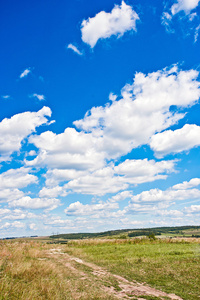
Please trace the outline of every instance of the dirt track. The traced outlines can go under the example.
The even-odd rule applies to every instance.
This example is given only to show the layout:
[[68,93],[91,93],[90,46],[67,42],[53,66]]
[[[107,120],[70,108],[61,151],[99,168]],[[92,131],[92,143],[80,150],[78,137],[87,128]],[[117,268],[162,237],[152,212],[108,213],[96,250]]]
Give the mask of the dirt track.
[[[131,281],[131,282],[124,278],[118,275],[113,274],[102,268],[92,263],[86,262],[79,258],[71,256],[68,254],[62,252],[62,249],[59,248],[55,249],[50,249],[47,254],[60,262],[61,263],[72,272],[79,275],[80,280],[91,280],[91,275],[93,278],[93,280],[96,280],[101,283],[101,288],[107,293],[113,296],[117,299],[133,299],[134,295],[138,300],[146,300],[141,296],[149,296],[158,297],[159,299],[184,300],[178,296],[174,294],[168,294],[159,290],[150,287],[144,283],[139,283],[135,281]],[[81,269],[78,265],[87,267],[87,271]],[[107,283],[105,286],[105,282]]]

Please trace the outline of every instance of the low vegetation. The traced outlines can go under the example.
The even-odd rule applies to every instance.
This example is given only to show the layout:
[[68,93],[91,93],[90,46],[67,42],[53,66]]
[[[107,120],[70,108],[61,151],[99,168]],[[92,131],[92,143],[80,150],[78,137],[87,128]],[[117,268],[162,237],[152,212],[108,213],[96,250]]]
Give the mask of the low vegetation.
[[121,294],[121,299],[125,296],[130,299],[169,299],[171,298],[145,294],[139,297],[135,294],[134,290],[123,291],[123,286],[118,279],[117,275],[131,283],[136,281],[155,288],[168,294],[173,293],[185,300],[196,300],[200,298],[199,288],[200,284],[200,243],[199,239],[159,239],[154,237],[119,239],[93,239],[70,241],[66,244],[58,244],[52,245],[45,241],[33,239],[21,239],[0,241],[0,299],[27,299],[100,299],[118,299]]

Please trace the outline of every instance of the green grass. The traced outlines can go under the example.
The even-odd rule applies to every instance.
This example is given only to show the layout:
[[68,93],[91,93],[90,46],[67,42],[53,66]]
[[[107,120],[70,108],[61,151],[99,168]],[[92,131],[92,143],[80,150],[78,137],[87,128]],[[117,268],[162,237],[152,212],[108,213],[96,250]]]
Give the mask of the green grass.
[[162,240],[150,241],[146,239],[140,240],[136,242],[130,243],[130,241],[122,241],[99,243],[90,242],[74,243],[69,244],[66,248],[66,251],[82,257],[99,265],[104,267],[111,272],[125,277],[129,280],[135,280],[139,282],[145,282],[150,285],[168,293],[174,293],[186,300],[195,300],[200,299],[200,294],[199,290],[200,284],[200,245],[196,242],[173,242],[170,240]]

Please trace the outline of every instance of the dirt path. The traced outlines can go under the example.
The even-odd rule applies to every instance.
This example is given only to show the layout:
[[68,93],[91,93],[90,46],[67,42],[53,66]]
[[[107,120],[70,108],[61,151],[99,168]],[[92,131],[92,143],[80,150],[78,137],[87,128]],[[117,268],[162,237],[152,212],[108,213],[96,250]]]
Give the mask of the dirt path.
[[[101,281],[102,288],[107,293],[119,299],[133,299],[144,300],[146,299],[141,297],[150,296],[157,297],[164,300],[166,299],[175,300],[184,300],[178,296],[174,294],[168,294],[159,290],[149,287],[148,285],[139,283],[135,281],[131,281],[131,282],[124,278],[118,275],[113,274],[102,268],[92,263],[84,261],[81,259],[62,252],[62,249],[59,248],[55,249],[50,249],[47,254],[49,255],[63,264],[68,268],[74,273],[78,274],[82,280],[91,280],[91,276],[93,276],[95,280]],[[80,266],[87,267],[87,271],[80,270]]]

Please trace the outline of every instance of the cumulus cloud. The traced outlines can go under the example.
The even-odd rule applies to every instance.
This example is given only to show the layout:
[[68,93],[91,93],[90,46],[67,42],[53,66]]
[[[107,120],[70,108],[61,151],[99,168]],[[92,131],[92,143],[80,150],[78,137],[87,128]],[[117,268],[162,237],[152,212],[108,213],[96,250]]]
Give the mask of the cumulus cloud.
[[149,160],[145,159],[141,160],[140,159],[136,160],[130,160],[128,159],[114,168],[116,174],[123,176],[124,180],[128,183],[137,184],[154,181],[160,179],[166,179],[168,173],[174,172],[175,170],[174,168],[176,161],[170,160],[172,161],[165,161],[155,162],[155,160]]
[[151,203],[160,202],[166,202],[179,201],[189,199],[196,199],[200,197],[200,190],[196,189],[178,190],[171,189],[171,188],[164,191],[161,190],[156,188],[157,189],[152,189],[148,191],[143,191],[143,192],[132,197],[131,200],[132,203],[144,203],[153,202]]
[[187,214],[196,214],[196,213],[200,214],[200,205],[192,205],[189,207],[185,207],[184,210]]
[[186,15],[187,14],[191,14],[189,13],[198,6],[200,0],[177,0],[171,7],[171,11],[172,15],[174,15],[180,12],[180,11],[184,11]]
[[22,168],[15,169],[11,169],[7,171],[0,174],[0,190],[2,189],[17,188],[21,188],[25,187],[30,184],[37,183],[38,180],[37,176],[34,175],[29,173],[30,172],[30,168],[20,167]]
[[9,207],[16,207],[30,209],[43,209],[52,210],[56,208],[60,205],[60,201],[58,199],[54,198],[32,198],[28,196],[25,196],[17,200],[14,200],[9,202]]
[[91,174],[86,175],[70,181],[64,186],[65,189],[78,193],[97,195],[103,195],[109,193],[115,193],[128,187],[128,185],[123,179],[121,176],[114,176],[114,171],[110,168],[106,168],[95,171]]
[[[129,203],[124,209],[126,214],[139,213],[148,213],[167,217],[176,218],[181,217],[187,209],[186,207],[183,211],[171,210],[166,209],[173,205],[179,201],[186,201],[190,202],[195,199],[200,199],[200,190],[192,187],[198,185],[197,184],[197,178],[188,183],[185,182],[181,184],[176,185],[163,191],[157,188],[145,191],[142,192],[136,195],[131,195]],[[195,184],[196,181],[196,185]]]
[[2,219],[15,220],[20,220],[36,218],[37,216],[34,214],[30,212],[20,209],[12,209],[14,210],[7,209],[8,211]]
[[[115,159],[127,154],[135,148],[148,143],[152,146],[153,140],[152,136],[158,136],[160,132],[177,123],[185,114],[180,113],[180,109],[194,105],[198,100],[200,96],[200,85],[197,79],[199,73],[195,70],[183,71],[179,70],[177,66],[170,68],[148,74],[136,73],[133,84],[127,84],[122,90],[122,95],[121,99],[112,101],[104,106],[94,107],[87,113],[83,119],[73,122],[77,128],[66,128],[63,133],[57,134],[47,131],[39,135],[30,135],[29,142],[34,144],[38,149],[36,157],[31,160],[26,161],[27,166],[47,166],[49,169],[46,175],[46,186],[40,192],[40,196],[49,196],[51,191],[55,197],[65,195],[69,192],[100,195],[118,192],[125,189],[131,184],[138,184],[166,178],[169,172],[174,172],[176,160],[155,162],[154,160],[127,160],[117,165],[109,161]],[[59,185],[60,181],[64,183],[61,188]]]
[[40,190],[39,195],[41,197],[52,197],[63,196],[63,197],[67,195],[67,193],[63,187],[60,186],[56,186],[51,188],[44,187]]
[[46,164],[52,168],[70,169],[83,170],[90,170],[100,168],[104,165],[104,154],[96,149],[96,141],[91,134],[86,134],[83,132],[79,132],[72,128],[68,128],[62,133],[57,135],[50,131],[44,132],[39,136],[35,135],[30,137],[29,142],[34,144],[40,151],[39,155],[32,161],[27,162],[28,165],[35,165]]
[[108,202],[102,202],[95,204],[86,204],[84,205],[78,201],[69,205],[69,207],[65,209],[65,213],[68,215],[73,216],[80,215],[78,216],[85,215],[95,215],[95,214],[103,211],[112,210],[118,208],[118,204],[107,201]]
[[30,223],[29,226],[30,230],[37,230],[38,228],[36,224],[34,223]]
[[[93,136],[98,137],[97,146],[102,151],[106,152],[107,158],[115,158],[124,155],[141,145],[148,143],[152,135],[165,129],[175,124],[184,117],[184,114],[180,113],[178,109],[190,106],[196,103],[200,96],[200,85],[197,80],[198,72],[194,70],[184,71],[179,71],[176,65],[168,70],[166,69],[148,74],[138,73],[136,74],[132,85],[126,85],[122,90],[122,99],[113,102],[103,107],[94,107],[87,113],[83,119],[74,122],[75,126],[87,132],[92,132]],[[174,111],[169,110],[172,105],[178,108]]]
[[26,77],[30,72],[31,74],[31,72],[30,68],[25,69],[22,73],[21,73],[19,77],[21,78],[19,79]]
[[172,188],[177,190],[180,189],[178,190],[183,190],[195,187],[199,185],[200,185],[200,178],[193,178],[188,182],[189,181],[185,181],[182,183],[174,185]]
[[71,44],[68,44],[67,49],[71,49],[72,50],[76,53],[81,56],[82,55],[84,54],[80,51],[78,49],[75,45]]
[[51,111],[49,107],[44,107],[37,112],[26,112],[17,114],[13,116],[9,119],[5,118],[0,123],[0,161],[9,160],[11,154],[16,151],[20,151],[22,141],[30,134],[35,131],[36,127],[40,126],[43,124],[47,124],[48,121],[46,117],[51,117]]
[[104,11],[99,12],[95,17],[84,20],[81,25],[82,41],[90,45],[92,49],[96,44],[99,39],[103,39],[108,38],[113,35],[120,37],[126,32],[132,30],[136,31],[136,22],[139,18],[138,14],[133,10],[131,6],[127,5],[123,0],[120,6],[116,5],[109,14]]
[[[58,195],[62,196],[66,196],[69,192],[73,192],[86,194],[99,195],[104,195],[108,193],[115,193],[121,190],[127,189],[128,186],[134,184],[141,184],[141,183],[154,181],[160,179],[165,179],[167,176],[167,174],[176,171],[174,169],[176,161],[164,161],[156,162],[153,160],[127,160],[115,167],[114,164],[111,164],[105,168],[99,169],[93,172],[75,172],[75,170],[70,170],[74,172],[69,172],[66,170],[53,170],[48,172],[46,184],[50,186],[42,188],[39,194],[41,197],[46,196],[50,196],[57,197]],[[60,182],[66,181],[67,179],[69,182],[61,186],[57,185]],[[71,178],[68,176],[71,175]]]
[[18,189],[14,188],[1,188],[0,191],[0,201],[1,203],[11,201],[17,199],[18,199],[24,196],[24,193]]
[[0,225],[0,229],[6,230],[9,229],[21,229],[25,228],[25,224],[19,221],[14,221],[13,223],[7,222],[2,225]]
[[179,153],[184,151],[189,150],[200,145],[200,126],[198,126],[194,124],[190,125],[191,124],[185,124],[181,129],[173,130],[175,131],[169,130],[165,131],[152,136],[150,143],[150,146],[155,153],[156,157],[161,158],[166,155],[170,153]]

